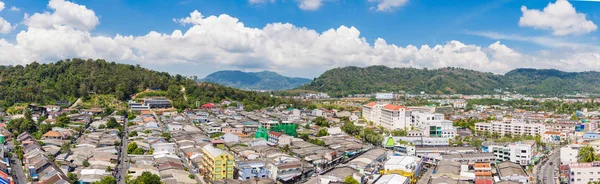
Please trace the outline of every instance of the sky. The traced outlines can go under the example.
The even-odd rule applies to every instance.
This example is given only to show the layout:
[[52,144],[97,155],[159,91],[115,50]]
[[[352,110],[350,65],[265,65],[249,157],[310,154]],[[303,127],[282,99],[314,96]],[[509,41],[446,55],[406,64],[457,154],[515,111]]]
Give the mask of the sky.
[[90,58],[139,65],[155,70],[188,76],[203,77],[218,70],[274,71],[287,76],[314,78],[329,69],[337,67],[383,65],[390,67],[436,68],[457,67],[502,74],[516,68],[551,68],[567,71],[600,71],[600,46],[598,30],[600,2],[556,0],[471,0],[451,1],[429,0],[104,0],[31,0],[0,0],[0,65],[24,65],[32,62],[47,63],[69,58]]

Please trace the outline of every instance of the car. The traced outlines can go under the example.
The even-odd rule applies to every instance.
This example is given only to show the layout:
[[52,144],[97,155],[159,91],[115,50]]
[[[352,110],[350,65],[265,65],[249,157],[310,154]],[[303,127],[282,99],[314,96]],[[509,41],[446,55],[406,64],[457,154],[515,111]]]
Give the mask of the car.
[[553,162],[549,162],[549,165],[553,165]]

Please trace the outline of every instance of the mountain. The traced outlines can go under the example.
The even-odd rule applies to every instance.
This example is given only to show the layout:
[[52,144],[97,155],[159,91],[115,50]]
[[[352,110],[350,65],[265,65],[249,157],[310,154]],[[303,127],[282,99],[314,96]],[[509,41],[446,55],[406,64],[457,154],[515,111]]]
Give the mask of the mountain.
[[300,86],[311,82],[311,80],[303,78],[286,77],[281,75],[274,72],[267,71],[259,72],[245,72],[234,70],[226,70],[224,71],[219,71],[211,74],[206,77],[202,81],[210,82],[240,89],[257,90],[283,90],[296,88]]
[[[136,93],[143,91],[148,88],[163,90],[173,102],[173,106],[179,109],[196,107],[197,103],[218,102],[225,100],[241,101],[246,108],[254,109],[282,104],[289,104],[294,102],[279,98],[273,98],[266,94],[248,91],[244,91],[211,83],[199,83],[179,75],[172,76],[165,72],[158,72],[136,66],[98,60],[67,59],[53,63],[41,64],[35,62],[24,66],[19,65],[13,66],[0,66],[0,104],[4,109],[16,103],[25,103],[54,104],[58,101],[67,100],[72,102],[78,98],[87,98],[91,95],[114,95],[117,99],[126,100]],[[185,86],[185,94],[180,90]]]
[[423,91],[429,94],[487,94],[494,93],[496,89],[515,91],[526,94],[571,94],[575,92],[600,93],[600,72],[566,72],[550,69],[516,69],[502,75],[452,67],[436,69],[394,68],[384,66],[352,67],[335,68],[327,71],[310,83],[300,87],[299,89],[326,92],[333,96],[341,96],[350,94],[369,93],[385,91],[395,92],[404,91],[415,94]]

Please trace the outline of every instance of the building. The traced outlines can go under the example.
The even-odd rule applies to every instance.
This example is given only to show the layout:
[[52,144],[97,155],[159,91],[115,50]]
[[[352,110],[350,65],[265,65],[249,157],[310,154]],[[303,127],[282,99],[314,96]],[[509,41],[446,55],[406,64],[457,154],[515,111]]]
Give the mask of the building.
[[370,121],[377,125],[383,126],[384,128],[391,129],[398,129],[409,128],[410,124],[407,120],[406,115],[408,108],[404,106],[395,105],[391,104],[379,104],[375,102],[371,102],[363,106],[363,111],[362,113],[365,120]]
[[475,123],[475,129],[479,131],[497,132],[501,135],[509,134],[516,135],[514,134],[525,135],[529,135],[533,136],[540,135],[546,132],[545,129],[545,125],[541,123],[530,123],[514,121],[495,121],[491,123]]
[[449,144],[449,140],[448,138],[436,137],[399,137],[401,136],[395,137],[390,137],[392,136],[385,138],[382,144],[384,147],[392,147],[394,146],[401,141],[406,142],[412,145],[417,146],[448,146]]
[[413,126],[423,131],[423,136],[431,137],[435,137],[454,138],[457,133],[457,129],[453,125],[452,121],[446,120],[444,119],[444,115],[439,113],[433,113],[425,111],[415,110],[410,112],[410,116],[411,122]]
[[520,165],[510,162],[504,162],[496,165],[498,166],[496,167],[499,178],[502,181],[509,181],[518,182],[524,184],[529,184],[529,180],[530,178],[523,169]]
[[380,172],[387,174],[399,174],[405,176],[413,176],[414,172],[417,168],[421,161],[421,158],[419,158],[415,156],[393,156],[384,163],[384,165],[383,170]]
[[202,166],[205,177],[211,180],[229,179],[233,179],[234,169],[233,165],[234,157],[230,154],[220,149],[216,148],[211,145],[207,145],[202,148]]
[[571,144],[560,148],[560,159],[561,165],[564,165],[573,163],[577,163],[577,156],[581,147],[585,146],[586,145],[576,144]]
[[311,115],[315,117],[322,117],[323,115],[323,111],[319,109],[314,109],[313,111],[312,109]]
[[265,164],[264,162],[260,161],[238,161],[240,162],[236,162],[236,166],[235,167],[237,171],[239,179],[242,180],[248,180],[256,178],[268,178],[270,174],[268,169],[266,169]]
[[457,101],[453,103],[453,107],[457,109],[465,109],[467,105],[467,102],[463,101]]
[[519,164],[523,166],[529,165],[535,155],[535,141],[529,141],[521,143],[510,143],[503,145],[492,145],[482,146],[482,152],[489,152],[494,154],[497,162],[501,162],[508,161]]
[[394,98],[394,93],[376,93],[375,96],[376,99],[379,100],[393,100]]
[[152,98],[145,98],[144,100],[144,104],[150,108],[168,108],[172,107],[171,104],[171,103],[167,98],[163,97],[154,97]]
[[586,184],[589,182],[596,181],[600,181],[600,162],[594,162],[590,163],[573,163],[569,164],[569,183],[572,184]]

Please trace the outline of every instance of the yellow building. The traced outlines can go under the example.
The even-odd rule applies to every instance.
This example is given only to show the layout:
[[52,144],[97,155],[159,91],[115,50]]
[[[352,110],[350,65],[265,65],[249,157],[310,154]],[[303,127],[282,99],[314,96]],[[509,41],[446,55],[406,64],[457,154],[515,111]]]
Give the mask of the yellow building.
[[206,175],[209,180],[233,179],[234,167],[234,157],[230,154],[220,149],[216,148],[211,145],[207,145],[202,148],[202,168]]

